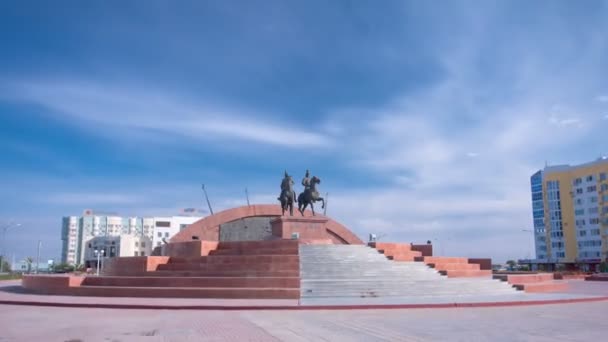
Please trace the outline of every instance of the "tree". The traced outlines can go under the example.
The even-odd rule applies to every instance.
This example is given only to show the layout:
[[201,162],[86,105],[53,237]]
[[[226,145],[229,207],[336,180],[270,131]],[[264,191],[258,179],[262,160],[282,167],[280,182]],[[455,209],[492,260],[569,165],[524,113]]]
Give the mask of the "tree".
[[11,266],[9,262],[2,256],[0,256],[0,262],[2,266],[0,269],[6,272],[10,273],[12,270],[11,271]]
[[74,271],[74,266],[66,263],[61,263],[53,266],[53,272],[56,273],[69,273]]
[[505,263],[509,266],[509,270],[513,270],[514,269],[516,264],[518,264],[513,260],[509,260]]
[[27,272],[28,274],[31,273],[32,266],[33,260],[33,258],[31,257],[27,257],[25,260],[25,261],[27,265]]

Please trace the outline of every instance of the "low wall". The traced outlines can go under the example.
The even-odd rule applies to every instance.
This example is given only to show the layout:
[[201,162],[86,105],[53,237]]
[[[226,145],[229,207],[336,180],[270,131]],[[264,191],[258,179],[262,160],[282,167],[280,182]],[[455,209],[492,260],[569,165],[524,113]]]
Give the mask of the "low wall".
[[32,292],[40,294],[44,294],[67,295],[71,294],[70,287],[77,287],[81,285],[85,278],[84,276],[62,275],[37,275],[24,275],[21,281],[22,287]]
[[411,250],[421,252],[422,255],[420,256],[424,257],[429,256],[433,256],[433,249],[432,244],[422,244],[420,245],[412,244]]
[[210,255],[209,254],[210,251],[217,249],[219,242],[217,241],[193,240],[192,241],[176,242],[172,242],[163,246],[163,250],[162,252],[164,256],[177,257],[197,257]]
[[480,270],[492,270],[492,265],[491,258],[468,258],[468,263],[471,264],[476,264],[480,265]]
[[163,256],[145,256],[143,257],[122,257],[110,258],[105,261],[102,271],[102,275],[117,276],[131,276],[142,275],[147,272],[154,271],[158,268],[158,265],[165,264],[169,261],[169,257]]

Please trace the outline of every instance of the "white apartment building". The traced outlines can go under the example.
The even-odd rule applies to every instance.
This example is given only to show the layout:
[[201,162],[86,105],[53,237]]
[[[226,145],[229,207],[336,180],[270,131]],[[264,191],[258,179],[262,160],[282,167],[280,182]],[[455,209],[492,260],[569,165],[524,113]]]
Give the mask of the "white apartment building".
[[199,220],[203,217],[196,216],[140,217],[123,217],[118,215],[95,213],[91,210],[85,210],[82,216],[69,216],[63,218],[62,235],[62,262],[70,264],[84,264],[92,258],[95,248],[103,248],[107,257],[114,256],[135,256],[136,251],[139,255],[150,255],[154,247],[161,246],[163,239],[167,240],[190,224]]

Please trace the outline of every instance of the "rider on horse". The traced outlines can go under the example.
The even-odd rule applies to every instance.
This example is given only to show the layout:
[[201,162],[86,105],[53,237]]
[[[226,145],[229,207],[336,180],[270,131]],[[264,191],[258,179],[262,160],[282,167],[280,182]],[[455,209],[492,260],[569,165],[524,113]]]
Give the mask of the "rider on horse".
[[[291,176],[288,175],[287,171],[285,171],[283,181],[282,179],[281,186],[281,193],[279,197],[277,198],[280,202],[284,191],[288,191],[291,189],[293,189],[293,185],[294,183],[291,177]],[[294,204],[295,202],[296,204],[297,200],[296,194],[294,190],[292,190]]]
[[306,172],[305,176],[302,180],[302,186],[304,186],[304,191],[308,190],[310,187],[310,181],[309,174],[309,170],[306,170]]

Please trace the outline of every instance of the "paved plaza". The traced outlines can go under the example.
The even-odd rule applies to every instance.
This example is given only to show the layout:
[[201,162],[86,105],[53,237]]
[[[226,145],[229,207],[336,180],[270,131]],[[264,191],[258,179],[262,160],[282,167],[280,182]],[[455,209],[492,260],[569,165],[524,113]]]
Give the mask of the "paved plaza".
[[605,315],[608,310],[608,302],[511,307],[434,309],[386,310],[292,311],[205,311],[183,310],[131,310],[41,307],[0,305],[1,328],[0,341],[207,341],[602,341],[608,334],[608,327],[605,323]]
[[[125,309],[52,307],[0,304],[0,341],[249,341],[583,341],[604,340],[608,333],[605,317],[608,312],[608,299],[593,302],[520,306],[425,309],[303,310],[227,310]],[[242,300],[220,300],[152,298],[97,298],[97,302],[111,302],[140,303],[151,300],[169,307],[183,307],[186,302],[211,305],[246,305],[257,302]],[[80,305],[92,301],[91,297],[48,296],[0,291],[0,299],[17,299],[47,303],[71,303]],[[568,293],[563,294],[608,297],[608,282],[571,281]],[[266,305],[285,305],[297,307],[297,302],[267,301]],[[18,281],[1,282],[4,289],[14,287]]]

